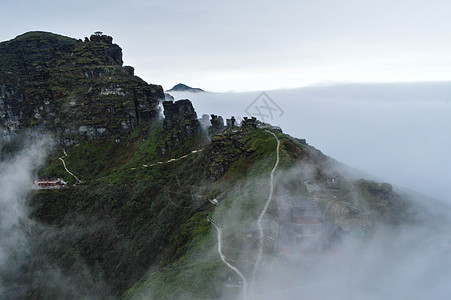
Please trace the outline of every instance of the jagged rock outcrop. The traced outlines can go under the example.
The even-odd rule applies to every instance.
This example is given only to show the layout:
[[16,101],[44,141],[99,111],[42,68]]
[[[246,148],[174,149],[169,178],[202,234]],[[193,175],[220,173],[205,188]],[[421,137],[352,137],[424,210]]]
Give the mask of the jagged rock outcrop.
[[176,99],[171,95],[168,93],[164,93],[165,98],[163,98],[167,101],[172,101]]
[[221,134],[226,130],[235,128],[237,125],[235,117],[233,115],[230,119],[226,119],[226,124],[224,127],[224,121],[222,117],[222,116],[215,115],[213,114],[210,116],[206,114],[203,114],[201,119],[199,119],[199,120],[201,127],[208,135],[211,139],[212,136]]
[[184,99],[185,100],[171,101],[164,101],[163,103],[165,120],[164,118],[163,127],[166,133],[165,146],[161,148],[163,153],[167,150],[173,149],[190,138],[195,136],[201,132],[200,124],[197,118],[197,115],[190,100]]
[[254,152],[254,149],[248,145],[252,140],[252,135],[245,131],[238,132],[227,132],[213,136],[211,139],[211,143],[208,149],[205,153],[206,161],[207,162],[204,167],[206,171],[207,178],[212,181],[216,181],[222,177],[232,164],[240,158],[248,156]]
[[112,37],[104,35],[92,35],[90,39],[83,41],[45,32],[30,32],[11,40],[0,44],[0,129],[4,132],[15,132],[24,128],[36,128],[55,131],[63,144],[70,144],[85,139],[108,137],[124,134],[142,123],[147,122],[157,117],[159,100],[165,97],[161,86],[148,84],[134,74],[134,68],[122,65],[122,49],[114,43]]
[[202,118],[199,119],[200,124],[202,129],[206,132],[207,132],[210,126],[210,116],[208,114],[204,114],[203,113]]
[[226,125],[227,129],[230,129],[235,127],[236,125],[236,120],[234,116],[230,116],[232,117],[230,119],[226,119]]
[[223,133],[226,128],[224,125],[224,121],[222,117],[223,116],[219,116],[212,114],[210,119],[211,125],[209,129],[209,135],[212,136],[217,135]]
[[257,126],[257,119],[254,117],[249,118],[245,117],[244,117],[242,122],[241,125],[244,128],[256,128]]

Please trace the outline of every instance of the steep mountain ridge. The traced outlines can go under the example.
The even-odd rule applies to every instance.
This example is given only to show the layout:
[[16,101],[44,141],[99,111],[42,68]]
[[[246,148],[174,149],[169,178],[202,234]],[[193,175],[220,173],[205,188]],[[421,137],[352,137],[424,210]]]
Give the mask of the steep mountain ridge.
[[[241,124],[223,123],[222,117],[211,115],[203,130],[190,100],[161,102],[164,96],[161,86],[149,85],[133,74],[133,67],[123,67],[120,47],[112,43],[112,38],[101,34],[79,41],[47,33],[34,32],[0,44],[0,48],[17,62],[9,65],[5,59],[0,63],[1,87],[0,110],[2,128],[11,138],[1,143],[1,158],[6,161],[27,144],[24,140],[42,138],[41,132],[52,132],[60,143],[50,151],[46,161],[36,173],[36,177],[51,176],[63,178],[70,183],[62,189],[33,191],[27,201],[30,220],[23,219],[24,229],[29,237],[17,276],[8,277],[0,268],[0,278],[10,282],[9,299],[87,298],[106,299],[236,299],[243,293],[241,280],[220,258],[226,259],[249,279],[254,269],[256,255],[261,248],[263,261],[298,261],[304,259],[295,229],[300,225],[295,214],[302,206],[309,207],[321,238],[308,250],[315,255],[336,251],[345,235],[364,241],[375,232],[379,224],[392,228],[421,222],[429,215],[410,201],[408,196],[398,194],[390,184],[350,178],[337,163],[303,140],[284,134],[280,129],[253,119],[246,119]],[[53,272],[73,283],[71,288],[54,284]],[[160,101],[164,109],[164,119],[157,118]],[[220,247],[212,224],[218,228],[222,242]],[[272,202],[267,202],[270,184],[274,192]],[[267,208],[261,222],[256,223],[267,203]],[[256,233],[264,231],[264,240]],[[276,156],[280,160],[275,169]],[[81,183],[70,174],[75,174]]]

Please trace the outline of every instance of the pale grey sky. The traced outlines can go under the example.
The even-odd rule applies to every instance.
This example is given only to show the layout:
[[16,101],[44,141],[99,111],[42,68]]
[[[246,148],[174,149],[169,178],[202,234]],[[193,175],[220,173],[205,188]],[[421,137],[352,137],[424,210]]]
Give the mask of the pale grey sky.
[[136,67],[136,74],[149,82],[161,84],[167,89],[180,82],[214,91],[228,91],[263,90],[339,82],[443,81],[451,79],[451,2],[434,0],[368,1],[356,0],[326,1],[258,1],[254,0],[208,1],[167,1],[149,0],[109,1],[1,0],[0,15],[0,40],[4,41],[31,30],[49,31],[77,38],[83,38],[98,30],[113,36],[116,42],[124,49],[124,63]]

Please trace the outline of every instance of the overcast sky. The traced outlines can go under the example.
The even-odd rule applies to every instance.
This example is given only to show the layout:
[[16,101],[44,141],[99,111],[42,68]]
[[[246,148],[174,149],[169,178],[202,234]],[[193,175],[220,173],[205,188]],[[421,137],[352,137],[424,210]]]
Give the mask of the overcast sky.
[[441,81],[451,79],[451,1],[386,0],[374,1],[351,0],[299,1],[256,1],[245,0],[213,1],[99,0],[57,0],[0,0],[0,41],[8,40],[27,31],[38,30],[49,31],[77,38],[83,38],[98,30],[114,37],[115,41],[123,48],[125,64],[135,66],[137,75],[149,82],[161,84],[166,90],[179,82],[213,91],[230,91],[263,90],[338,82]]

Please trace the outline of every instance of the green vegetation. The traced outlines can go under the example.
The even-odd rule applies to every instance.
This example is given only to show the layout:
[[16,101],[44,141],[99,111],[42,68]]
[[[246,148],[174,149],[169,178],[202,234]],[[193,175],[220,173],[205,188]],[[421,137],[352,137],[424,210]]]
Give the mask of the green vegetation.
[[[269,174],[274,165],[276,142],[273,136],[261,129],[229,133],[214,137],[210,148],[215,152],[217,145],[227,145],[220,156],[216,156],[212,163],[228,161],[234,156],[234,161],[217,183],[223,191],[212,191],[212,197],[219,197],[221,205],[216,208],[212,216],[222,226],[224,233],[224,251],[227,257],[240,260],[240,269],[248,275],[252,273],[253,255],[256,245],[249,242],[242,233],[255,227],[255,221],[261,210],[267,197]],[[239,278],[224,265],[220,261],[216,249],[216,233],[214,229],[209,235],[207,230],[198,234],[198,239],[186,244],[191,250],[175,262],[168,266],[151,272],[130,290],[126,294],[125,299],[218,299],[225,294],[235,295],[240,292],[239,288],[228,287],[224,289],[223,283],[228,282],[230,275],[232,285],[237,283]],[[270,218],[276,214],[275,203],[270,210]]]
[[216,247],[214,240],[210,238],[210,230],[211,226],[207,220],[205,213],[200,213],[193,216],[186,224],[182,225],[181,233],[176,242],[180,244],[181,250],[189,249],[184,256],[183,256],[176,262],[151,272],[126,293],[124,299],[138,298],[148,299],[150,295],[154,299],[172,299],[175,297],[186,297],[183,299],[207,299],[215,296],[220,297],[220,289],[214,285],[209,285],[205,283],[215,281],[220,276],[225,277],[226,270],[214,251],[210,250]]
[[[0,120],[3,127],[12,126],[14,130],[37,128],[53,132],[60,143],[49,156],[39,174],[62,177],[70,183],[65,189],[33,191],[29,200],[30,216],[41,224],[31,230],[33,235],[31,257],[41,257],[43,265],[49,263],[69,277],[82,274],[95,297],[106,299],[110,298],[104,286],[112,287],[112,298],[193,299],[219,299],[224,295],[232,299],[240,292],[237,276],[222,263],[217,252],[216,232],[206,218],[210,216],[219,223],[223,231],[223,252],[247,276],[251,275],[258,241],[255,237],[256,221],[267,199],[269,190],[269,175],[275,163],[276,140],[273,135],[261,128],[235,128],[212,137],[210,141],[197,131],[195,114],[191,112],[178,119],[175,111],[170,126],[157,118],[157,106],[164,95],[161,86],[150,85],[133,75],[133,67],[122,67],[122,50],[107,36],[94,36],[84,42],[44,32],[32,32],[0,44],[0,92],[9,108],[8,117]],[[277,238],[277,227],[281,218],[288,215],[295,202],[307,199],[317,202],[327,222],[337,224],[349,232],[368,234],[367,228],[377,219],[389,224],[397,224],[404,218],[405,202],[393,192],[390,185],[364,181],[350,181],[336,172],[333,161],[306,143],[274,130],[280,142],[280,163],[276,173],[275,195],[264,219],[264,226],[274,242]],[[18,134],[17,138],[1,147],[0,160],[11,156],[27,144],[27,136]],[[32,286],[33,299],[61,298],[50,290]],[[68,168],[83,181],[79,184],[65,171],[59,157],[63,158]],[[275,254],[277,248],[273,242],[264,248],[265,254]],[[221,203],[218,207],[207,201],[215,198]],[[37,262],[28,268],[39,268]],[[63,157],[63,147],[68,155]],[[190,104],[183,109],[190,110]]]
[[[68,156],[64,158],[69,169],[83,180],[83,184],[56,191],[35,192],[31,201],[34,217],[48,225],[61,227],[63,231],[73,232],[74,228],[90,228],[90,233],[80,232],[62,242],[48,241],[50,249],[56,255],[55,260],[70,272],[74,255],[102,269],[109,284],[115,287],[114,294],[121,294],[144,275],[153,266],[158,266],[160,271],[150,272],[151,283],[147,280],[141,281],[142,288],[151,286],[160,300],[183,291],[187,292],[195,298],[219,297],[222,288],[205,287],[206,278],[214,275],[226,278],[230,275],[217,256],[215,240],[205,216],[215,208],[207,200],[218,195],[225,204],[214,211],[214,216],[221,222],[232,206],[238,211],[236,227],[226,227],[226,241],[232,245],[240,245],[246,242],[240,238],[236,240],[231,236],[251,223],[241,224],[239,220],[254,219],[267,192],[265,180],[274,163],[275,139],[264,130],[251,130],[229,133],[215,137],[212,143],[206,144],[200,136],[187,140],[181,147],[162,155],[159,149],[165,142],[166,136],[159,121],[138,128],[119,143],[107,140],[88,141],[66,148]],[[74,182],[64,170],[58,156],[63,156],[63,152],[59,150],[51,155],[46,165],[40,173],[64,178]],[[204,151],[189,155],[185,159],[151,167],[143,166],[181,156],[201,147]],[[211,165],[221,166],[218,180],[211,182]],[[171,281],[179,287],[174,291],[174,286],[166,282],[176,270],[180,274]],[[203,274],[199,279],[193,282],[193,274]],[[231,251],[229,255],[234,255],[232,248],[226,247],[224,251]],[[131,292],[140,290],[136,286]],[[154,290],[154,284],[160,287]]]
[[[93,270],[101,270],[108,285],[112,286],[114,295],[130,299],[217,299],[226,294],[232,297],[240,292],[239,288],[225,287],[222,283],[237,284],[239,278],[221,262],[217,253],[216,232],[207,221],[207,215],[212,216],[223,228],[223,251],[228,258],[239,263],[240,270],[250,277],[257,244],[255,239],[249,240],[245,233],[256,231],[255,222],[268,196],[269,174],[274,165],[276,142],[273,136],[261,129],[252,129],[225,133],[214,137],[208,145],[199,135],[187,140],[181,147],[162,154],[161,149],[167,137],[160,121],[141,126],[119,143],[107,140],[88,141],[68,147],[66,160],[68,167],[83,180],[83,184],[55,191],[35,192],[31,200],[32,214],[37,220],[61,229],[65,238],[57,240],[42,236],[56,263],[69,272],[74,272],[75,260],[82,259]],[[363,216],[369,211],[390,219],[400,206],[396,206],[398,199],[388,186],[365,181],[351,182],[341,180],[336,183],[328,182],[327,158],[314,148],[300,143],[288,136],[277,133],[280,141],[280,166],[276,173],[277,186],[274,200],[268,210],[265,222],[277,222],[281,212],[277,200],[279,194],[289,198],[319,197],[317,201],[328,219],[348,227],[351,232],[367,237],[369,231],[359,226],[364,220],[352,215],[329,215],[336,209],[328,204],[331,198],[342,211],[352,205],[361,208]],[[313,171],[315,184],[321,187],[321,195],[309,193],[302,173],[293,173],[292,165],[309,164]],[[62,152],[57,150],[41,173],[66,176],[57,157]],[[179,157],[202,147],[202,152],[191,154],[183,159],[149,167],[153,163]],[[207,200],[217,198],[221,204],[216,207]],[[393,203],[380,209],[390,199]],[[268,248],[265,252],[270,253],[276,248]],[[214,286],[208,282],[220,282]]]

